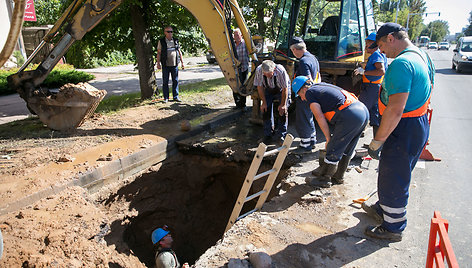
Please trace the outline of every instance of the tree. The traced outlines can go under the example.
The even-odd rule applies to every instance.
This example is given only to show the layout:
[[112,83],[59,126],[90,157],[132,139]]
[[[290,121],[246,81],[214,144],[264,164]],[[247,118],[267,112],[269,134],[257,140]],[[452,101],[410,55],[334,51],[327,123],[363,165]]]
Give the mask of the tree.
[[447,21],[437,20],[434,21],[429,23],[426,27],[421,33],[421,36],[426,35],[424,36],[429,36],[432,42],[441,42],[449,32],[449,26]]
[[242,10],[247,24],[252,34],[257,34],[264,37],[269,38],[274,38],[272,31],[268,31],[270,28],[271,20],[267,20],[267,18],[272,18],[274,9],[277,1],[273,0],[240,0],[238,2]]
[[469,14],[469,20],[468,18],[469,24],[469,25],[465,30],[464,32],[463,32],[465,36],[472,36],[472,10]]

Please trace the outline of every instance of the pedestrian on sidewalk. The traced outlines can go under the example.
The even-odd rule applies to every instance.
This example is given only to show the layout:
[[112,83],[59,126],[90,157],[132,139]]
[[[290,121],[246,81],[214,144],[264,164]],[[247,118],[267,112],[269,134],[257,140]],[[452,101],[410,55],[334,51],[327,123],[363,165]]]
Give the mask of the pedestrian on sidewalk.
[[[342,184],[344,181],[344,175],[350,161],[354,155],[354,151],[361,134],[367,124],[369,117],[368,111],[364,104],[358,100],[354,95],[334,85],[322,82],[316,83],[305,76],[299,76],[294,79],[292,86],[292,91],[304,101],[308,102],[311,110],[326,139],[326,154],[324,159],[320,159],[320,166],[311,173],[316,176],[310,183],[312,186],[329,188],[333,184]],[[331,134],[329,124],[334,128]]]
[[362,206],[367,213],[377,219],[383,219],[381,225],[368,227],[365,231],[366,235],[374,238],[395,241],[401,241],[403,232],[407,225],[406,208],[408,202],[411,174],[427,141],[429,133],[429,125],[427,115],[427,111],[434,82],[434,66],[428,55],[412,44],[405,28],[395,23],[386,23],[379,28],[376,37],[376,42],[372,44],[371,48],[379,47],[389,58],[394,58],[387,70],[385,76],[379,97],[379,111],[382,118],[377,132],[369,147],[369,153],[375,160],[380,158],[378,176],[378,202],[370,206],[366,204]]
[[[156,268],[179,268],[181,267],[176,255],[172,248],[173,239],[166,225],[162,228],[158,228],[153,231],[151,236],[152,242],[157,248],[155,258]],[[187,268],[189,267],[188,263],[184,263],[181,268]]]
[[[297,149],[291,152],[294,153],[311,153],[316,143],[316,130],[313,118],[313,115],[310,109],[308,102],[304,101],[298,95],[296,98],[296,130],[300,138],[300,143]],[[321,82],[319,63],[317,59],[314,55],[307,51],[305,42],[299,37],[292,37],[290,49],[294,56],[300,60],[297,67],[295,76],[307,76],[311,81],[315,81],[317,83]]]
[[[240,84],[243,85],[247,78],[249,69],[249,56],[247,48],[241,33],[240,29],[235,29],[233,32],[233,38],[235,42],[236,48],[237,57],[240,64],[238,67],[238,69]],[[234,92],[233,91],[233,95],[235,102],[237,108],[242,108],[246,107],[246,96],[243,96],[238,93]]]
[[180,45],[178,39],[173,37],[173,29],[170,25],[164,28],[164,32],[165,36],[159,40],[157,48],[156,65],[157,68],[162,70],[163,88],[164,102],[168,102],[169,98],[169,74],[172,78],[172,92],[174,101],[181,102],[179,95],[179,90],[178,69],[179,61],[181,64],[183,70],[184,66]]
[[375,42],[376,34],[374,31],[367,37],[365,42],[366,46],[366,51],[371,54],[368,59],[365,68],[359,67],[354,71],[354,75],[362,75],[362,84],[359,99],[367,108],[369,110],[370,124],[373,128],[373,137],[376,133],[380,124],[380,118],[378,110],[378,95],[388,63],[385,54],[381,53],[378,47],[374,48],[368,48]]
[[[288,121],[288,107],[290,103],[289,89],[290,87],[290,80],[288,74],[283,66],[270,60],[264,60],[261,65],[256,68],[254,82],[254,86],[257,86],[259,97],[261,98],[262,102],[260,109],[262,113],[263,121],[264,138],[262,140],[266,145],[273,141],[273,136],[276,135],[276,144],[282,144],[287,133]],[[277,107],[276,115],[274,115],[273,108]]]

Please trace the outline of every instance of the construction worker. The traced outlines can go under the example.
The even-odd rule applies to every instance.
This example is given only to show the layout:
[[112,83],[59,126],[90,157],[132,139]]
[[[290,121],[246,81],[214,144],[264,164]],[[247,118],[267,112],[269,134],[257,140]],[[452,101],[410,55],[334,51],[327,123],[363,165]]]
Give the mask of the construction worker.
[[368,47],[375,42],[376,34],[375,31],[367,37],[365,42],[366,46],[366,51],[371,54],[368,59],[365,68],[359,67],[354,71],[354,75],[362,75],[362,84],[359,99],[366,106],[369,111],[370,124],[373,128],[374,136],[380,124],[380,121],[378,109],[378,96],[384,74],[388,64],[386,56],[377,48],[372,49]]
[[[296,154],[305,153],[311,153],[316,143],[316,129],[314,124],[313,115],[309,107],[309,103],[304,101],[298,96],[296,99],[296,130],[300,138],[300,143],[297,149],[291,152]],[[290,48],[294,56],[300,60],[296,72],[296,76],[307,76],[311,81],[321,82],[319,63],[317,59],[314,55],[307,51],[305,42],[299,37],[292,37]]]
[[371,156],[376,159],[380,157],[378,177],[378,193],[379,201],[375,204],[362,206],[369,216],[383,221],[381,225],[368,227],[365,231],[366,235],[374,238],[395,241],[401,241],[403,231],[407,225],[406,206],[408,202],[411,173],[427,141],[429,133],[429,125],[427,115],[427,109],[431,95],[432,86],[434,82],[434,66],[428,55],[412,44],[408,37],[406,29],[395,23],[386,23],[377,31],[376,42],[369,47],[373,48],[377,46],[390,58],[394,58],[386,72],[379,97],[379,111],[382,118],[377,132],[368,149]]
[[[162,228],[158,228],[153,231],[151,237],[153,245],[157,246],[157,250],[155,258],[156,268],[174,268],[181,267],[179,262],[175,253],[171,248],[173,241],[171,234],[166,225]],[[189,268],[188,263],[184,263],[183,268]]]
[[[262,102],[260,109],[262,113],[264,137],[261,141],[267,144],[273,141],[273,136],[275,133],[276,139],[276,143],[282,144],[287,133],[288,119],[288,108],[290,101],[289,93],[290,81],[289,77],[284,67],[280,64],[276,64],[270,60],[264,60],[261,65],[257,67],[255,71],[254,86],[257,86],[259,97],[261,98]],[[277,106],[277,120],[274,119],[273,110]]]
[[[294,79],[292,89],[295,94],[301,97],[302,100],[308,102],[311,110],[326,139],[326,154],[320,163],[320,167],[316,169],[312,172],[316,177],[309,183],[314,186],[329,187],[333,184],[342,184],[344,180],[344,174],[352,157],[354,156],[355,147],[363,130],[367,124],[369,117],[367,108],[352,94],[334,85],[326,83],[315,83],[306,76],[299,76]],[[331,134],[328,124],[333,125],[334,132]]]

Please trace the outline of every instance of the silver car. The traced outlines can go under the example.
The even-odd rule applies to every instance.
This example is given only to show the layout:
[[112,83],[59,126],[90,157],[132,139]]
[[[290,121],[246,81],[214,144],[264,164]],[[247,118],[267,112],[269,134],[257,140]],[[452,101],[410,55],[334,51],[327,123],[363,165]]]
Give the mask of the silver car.
[[456,69],[456,72],[460,73],[463,70],[467,68],[472,69],[472,36],[467,36],[469,37],[461,37],[458,42],[456,48],[452,51],[454,51],[454,53],[452,61],[452,69]]

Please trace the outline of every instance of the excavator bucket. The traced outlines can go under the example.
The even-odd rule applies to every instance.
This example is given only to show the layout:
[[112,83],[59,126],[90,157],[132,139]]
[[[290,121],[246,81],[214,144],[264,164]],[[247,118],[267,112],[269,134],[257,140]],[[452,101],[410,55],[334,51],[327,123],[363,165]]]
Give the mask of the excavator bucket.
[[48,96],[32,96],[27,99],[27,104],[30,110],[37,114],[40,120],[50,128],[55,130],[64,131],[76,128],[82,124],[86,118],[90,117],[106,94],[106,90],[99,90],[87,83],[81,83],[77,84],[67,84],[61,87],[59,91]]

